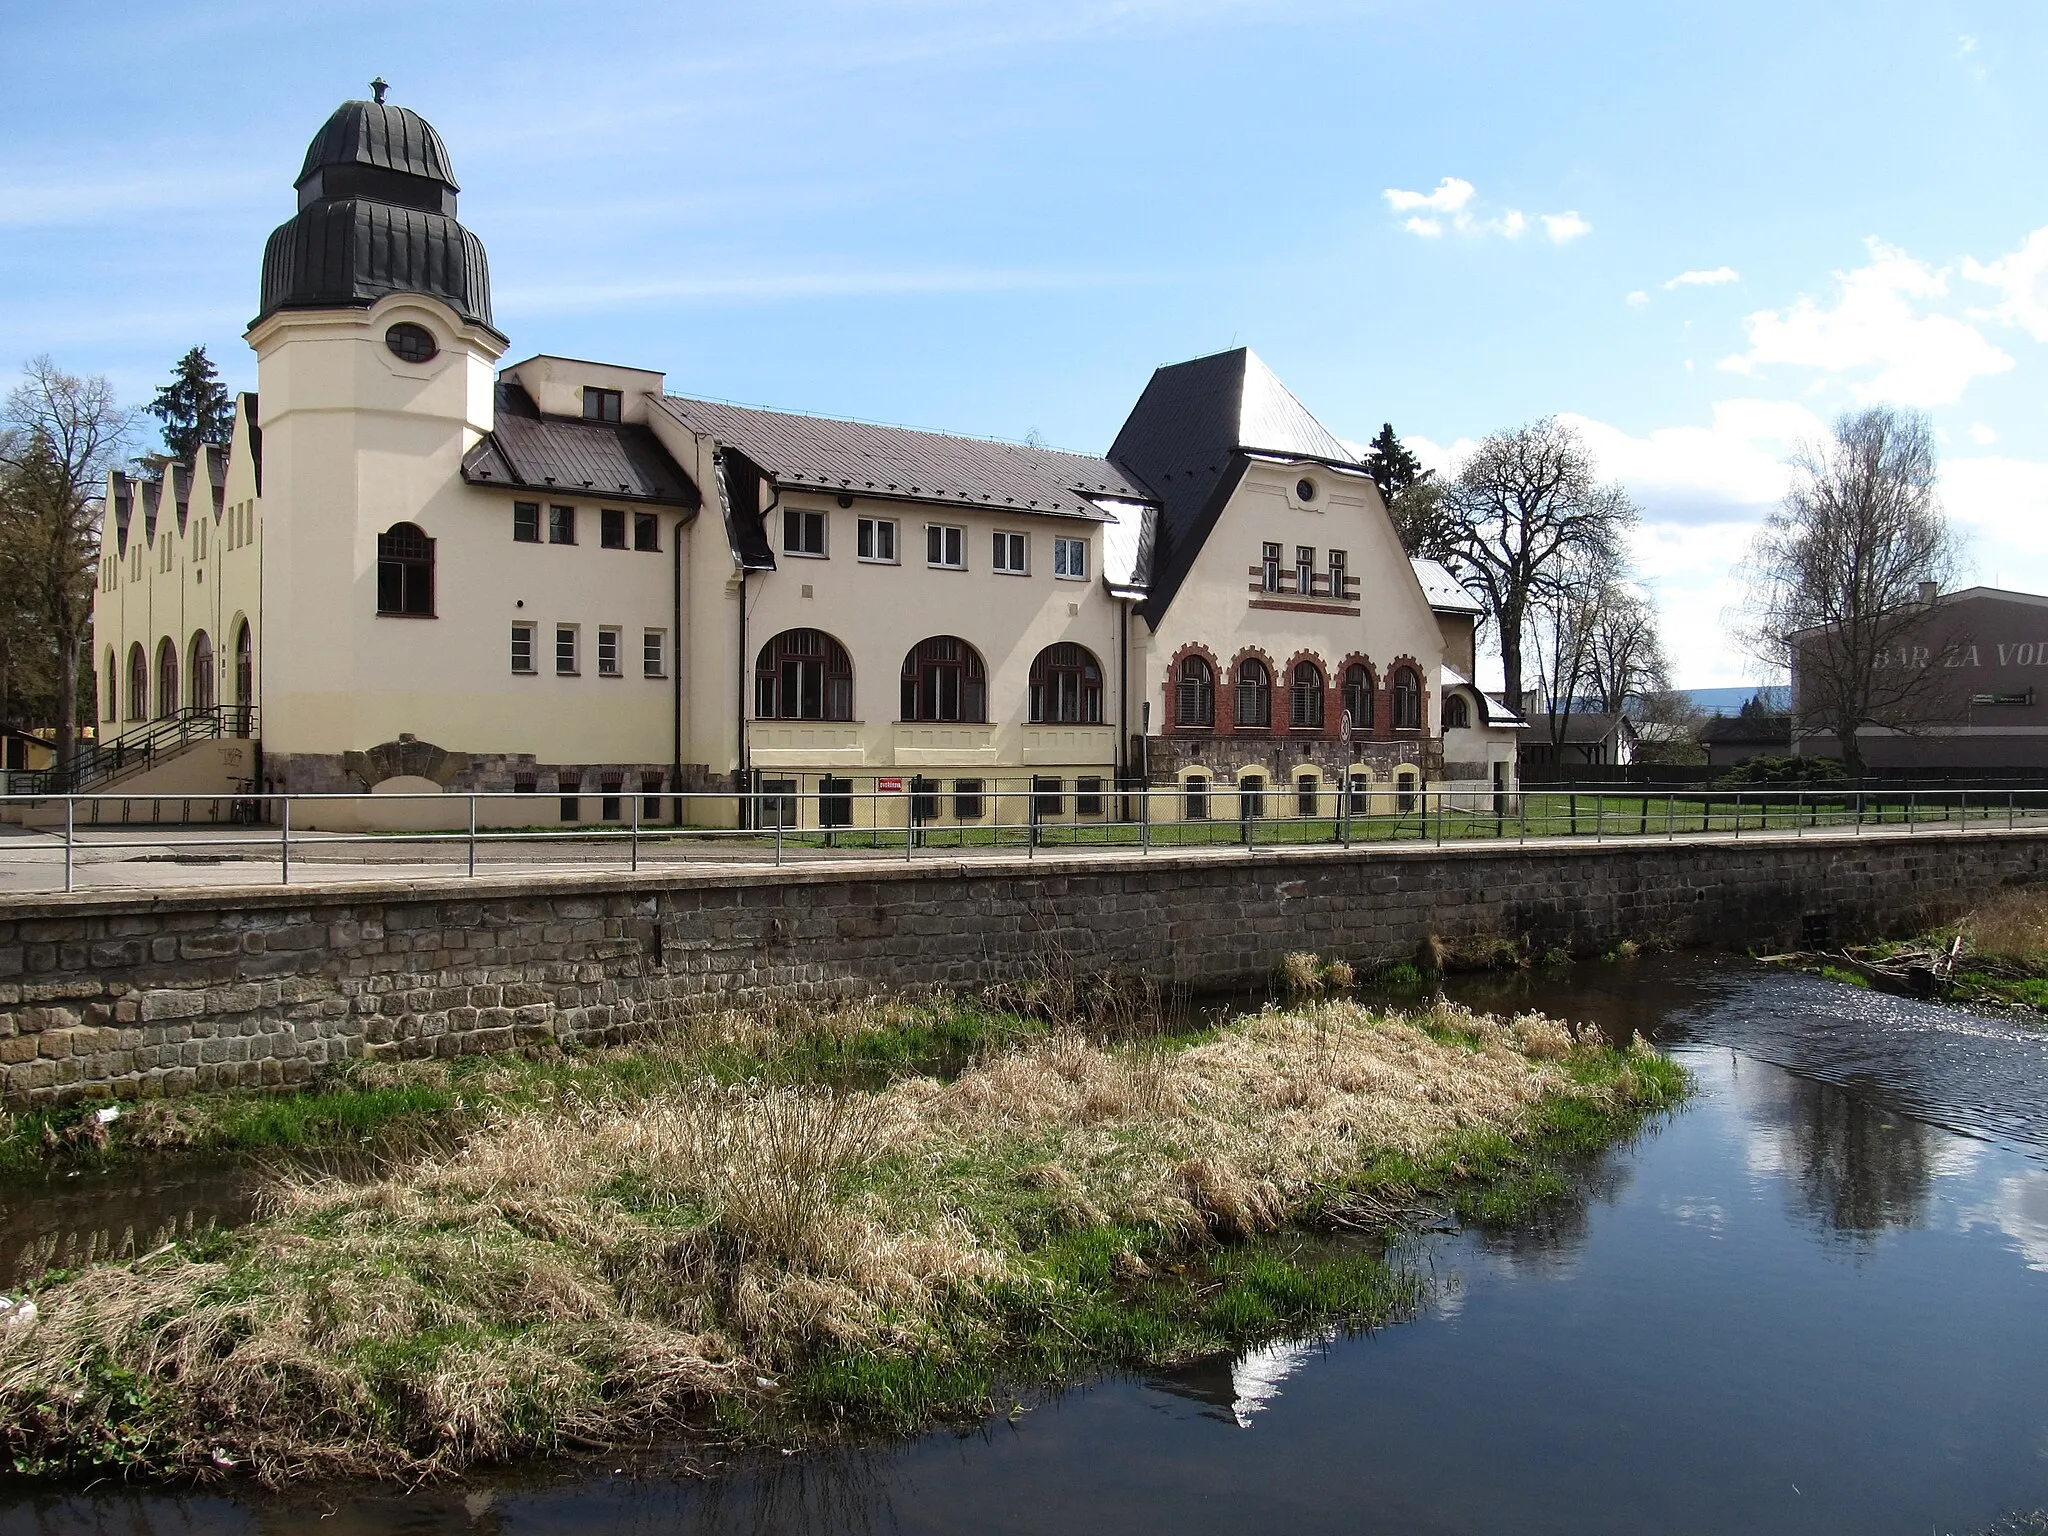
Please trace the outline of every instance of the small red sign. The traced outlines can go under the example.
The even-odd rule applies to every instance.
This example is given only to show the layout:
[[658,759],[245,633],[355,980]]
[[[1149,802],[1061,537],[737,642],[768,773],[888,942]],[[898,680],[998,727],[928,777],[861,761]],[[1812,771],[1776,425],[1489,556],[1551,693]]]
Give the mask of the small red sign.
[[904,781],[900,778],[880,778],[877,782],[877,791],[885,793],[901,793],[904,789]]

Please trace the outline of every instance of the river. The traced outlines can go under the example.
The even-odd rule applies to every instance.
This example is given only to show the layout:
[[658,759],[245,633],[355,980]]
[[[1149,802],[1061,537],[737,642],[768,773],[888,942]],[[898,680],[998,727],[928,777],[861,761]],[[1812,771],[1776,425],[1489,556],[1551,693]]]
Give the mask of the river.
[[2038,1026],[1766,970],[1733,958],[1666,956],[1458,987],[1475,1006],[1541,1010],[1647,1036],[1692,1069],[1700,1090],[1685,1108],[1587,1169],[1579,1199],[1511,1233],[1423,1233],[1402,1249],[1431,1285],[1420,1316],[1362,1337],[1298,1341],[1154,1376],[1083,1384],[1011,1419],[903,1443],[711,1466],[668,1456],[486,1476],[407,1494],[349,1487],[190,1496],[119,1489],[0,1493],[0,1536],[34,1532],[199,1536],[464,1532],[1231,1532],[1902,1532],[2048,1531],[2048,1428],[2048,1032]]

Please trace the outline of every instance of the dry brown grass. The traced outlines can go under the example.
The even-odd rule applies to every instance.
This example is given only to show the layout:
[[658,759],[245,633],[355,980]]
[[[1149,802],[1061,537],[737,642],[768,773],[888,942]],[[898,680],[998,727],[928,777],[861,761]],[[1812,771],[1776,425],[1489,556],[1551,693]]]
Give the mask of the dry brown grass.
[[2048,964],[2048,890],[2035,887],[2014,887],[1997,895],[1968,914],[1959,926],[1971,951],[1984,957],[2031,969]]
[[989,1288],[1035,1285],[1022,1208],[1068,1229],[1127,1223],[1178,1245],[1270,1231],[1380,1150],[1418,1156],[1475,1127],[1513,1131],[1545,1095],[1579,1093],[1556,1063],[1574,1048],[1564,1028],[1540,1017],[1495,1021],[1443,1003],[1409,1019],[1336,1000],[1250,1016],[1189,1047],[1103,1046],[1067,1030],[986,1061],[949,1083],[913,1077],[872,1092],[695,1080],[644,1096],[579,1094],[497,1116],[456,1150],[429,1154],[384,1177],[280,1182],[265,1220],[229,1238],[90,1269],[40,1292],[41,1323],[0,1345],[0,1435],[30,1455],[120,1430],[143,1437],[132,1459],[160,1468],[244,1464],[272,1483],[316,1471],[418,1476],[536,1448],[612,1443],[678,1421],[718,1399],[772,1396],[782,1375],[826,1347],[942,1358],[968,1335],[1001,1327]]

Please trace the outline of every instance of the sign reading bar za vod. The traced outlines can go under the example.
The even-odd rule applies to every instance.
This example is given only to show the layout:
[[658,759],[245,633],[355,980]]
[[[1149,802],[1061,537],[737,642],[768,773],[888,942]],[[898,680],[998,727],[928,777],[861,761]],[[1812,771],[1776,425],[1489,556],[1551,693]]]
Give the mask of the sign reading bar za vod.
[[904,781],[897,777],[890,777],[877,779],[877,791],[883,793],[901,793],[904,789]]

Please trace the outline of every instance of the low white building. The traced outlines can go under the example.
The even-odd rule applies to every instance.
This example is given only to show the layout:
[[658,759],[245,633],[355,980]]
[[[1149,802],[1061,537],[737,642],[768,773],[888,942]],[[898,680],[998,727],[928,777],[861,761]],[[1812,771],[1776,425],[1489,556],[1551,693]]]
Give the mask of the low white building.
[[232,439],[150,479],[112,476],[95,617],[103,743],[152,747],[101,788],[492,791],[494,824],[676,816],[714,824],[751,816],[816,826],[868,820],[869,792],[913,794],[927,821],[983,823],[1004,791],[1060,816],[1116,816],[1119,788],[1169,785],[1151,815],[1328,815],[1427,786],[1511,795],[1518,722],[1472,686],[1475,604],[1440,569],[1406,559],[1369,474],[1251,352],[1241,349],[1157,370],[1104,458],[669,396],[661,372],[543,354],[503,368],[483,245],[456,220],[457,188],[441,138],[416,113],[378,101],[344,103],[318,132],[297,184],[299,211],[270,237],[251,343],[259,390],[238,400]]

